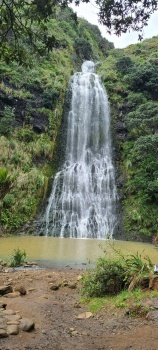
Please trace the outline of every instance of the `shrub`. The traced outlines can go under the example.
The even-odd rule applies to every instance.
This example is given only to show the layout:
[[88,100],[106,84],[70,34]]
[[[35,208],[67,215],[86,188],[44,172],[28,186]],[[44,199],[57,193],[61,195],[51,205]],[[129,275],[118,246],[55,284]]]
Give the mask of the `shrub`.
[[138,252],[134,255],[128,254],[123,254],[121,250],[116,248],[114,242],[112,245],[110,242],[110,246],[114,252],[113,256],[109,258],[106,250],[104,248],[103,250],[106,256],[98,258],[97,262],[95,267],[82,276],[82,294],[86,294],[91,297],[101,297],[107,294],[118,294],[121,290],[126,289],[132,284],[135,285],[135,280],[138,286],[139,279],[140,281],[144,275],[149,274],[151,270],[152,264],[149,257],[142,259]]
[[5,208],[9,208],[13,206],[15,204],[16,200],[15,196],[13,194],[9,193],[7,193],[3,199],[3,203],[5,207]]
[[19,266],[23,265],[26,261],[26,252],[21,250],[18,248],[14,250],[11,258],[9,266],[10,265],[12,267]]
[[131,58],[127,56],[123,56],[119,58],[118,59],[116,63],[116,69],[117,69],[119,73],[124,74],[125,74],[129,73],[132,68],[133,68],[134,64],[131,59]]

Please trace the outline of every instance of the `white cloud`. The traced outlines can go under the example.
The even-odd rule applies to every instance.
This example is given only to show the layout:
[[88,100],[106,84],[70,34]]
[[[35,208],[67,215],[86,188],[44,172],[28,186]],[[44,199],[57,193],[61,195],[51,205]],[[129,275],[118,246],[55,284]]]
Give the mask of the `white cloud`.
[[[119,37],[113,34],[109,35],[108,33],[107,35],[106,29],[103,25],[99,25],[98,20],[97,12],[97,8],[95,5],[88,3],[89,4],[83,3],[82,2],[79,6],[71,5],[71,6],[78,16],[84,18],[93,24],[98,25],[99,28],[104,38],[105,36],[109,41],[113,42],[116,48],[123,48],[131,44],[137,43],[138,41],[138,33],[136,32],[131,31],[130,33],[123,34]],[[158,11],[151,16],[151,17],[148,23],[148,24],[149,25],[144,28],[144,39],[147,38],[158,35],[158,24],[157,26],[158,20]]]

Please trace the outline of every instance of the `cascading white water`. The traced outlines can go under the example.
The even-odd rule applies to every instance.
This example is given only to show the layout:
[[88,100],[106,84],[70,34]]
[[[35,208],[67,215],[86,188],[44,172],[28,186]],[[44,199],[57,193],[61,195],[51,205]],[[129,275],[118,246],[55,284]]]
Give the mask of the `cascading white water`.
[[113,164],[112,166],[111,147],[110,122],[109,106],[107,95],[99,77],[94,73],[95,65],[92,61],[85,61],[82,66],[82,72],[75,73],[71,79],[70,84],[70,88],[72,91],[72,97],[70,110],[68,116],[67,140],[65,160],[66,160],[61,170],[56,175],[46,211],[46,234],[49,235],[62,237],[95,238],[104,239],[112,237],[116,223],[115,207],[116,199],[116,191]]

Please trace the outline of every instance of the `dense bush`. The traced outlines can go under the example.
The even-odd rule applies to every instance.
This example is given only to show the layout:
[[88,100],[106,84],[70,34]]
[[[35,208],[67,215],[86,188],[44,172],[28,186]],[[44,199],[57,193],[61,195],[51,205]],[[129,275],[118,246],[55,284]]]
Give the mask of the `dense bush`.
[[123,56],[119,58],[118,59],[116,62],[116,69],[117,69],[119,73],[124,74],[128,74],[132,69],[133,68],[134,70],[134,64],[131,59],[131,58],[127,56]]
[[90,60],[92,57],[92,49],[91,45],[86,38],[77,38],[75,41],[74,46],[76,54],[80,57],[78,58],[80,58],[84,60]]
[[110,244],[112,251],[109,258],[109,254],[108,250],[103,249],[105,256],[103,257],[99,257],[94,268],[87,271],[87,273],[83,274],[82,281],[82,293],[87,295],[91,297],[101,297],[110,294],[110,295],[119,293],[121,290],[126,289],[132,284],[133,286],[138,285],[142,277],[150,274],[152,266],[150,259],[147,256],[144,260],[137,252],[135,255],[123,253],[121,250],[116,248],[114,244]]
[[134,67],[134,68],[126,78],[126,80],[133,91],[144,92],[146,92],[149,97],[150,98],[154,98],[152,99],[157,100],[158,94],[158,65],[147,61],[135,66]]

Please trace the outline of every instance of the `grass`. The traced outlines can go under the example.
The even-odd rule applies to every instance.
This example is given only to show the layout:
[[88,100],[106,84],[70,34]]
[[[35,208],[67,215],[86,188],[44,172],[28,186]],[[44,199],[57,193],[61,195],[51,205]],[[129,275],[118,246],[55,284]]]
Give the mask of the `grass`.
[[[116,309],[122,309],[126,312],[132,317],[139,315],[140,311],[140,310],[146,312],[154,308],[151,307],[153,306],[142,306],[143,301],[147,298],[153,299],[157,297],[158,297],[158,292],[156,291],[151,291],[149,290],[143,291],[139,288],[132,292],[128,292],[127,290],[123,291],[116,296],[108,296],[100,298],[81,298],[80,301],[81,303],[86,304],[88,310],[92,312],[92,313],[96,313],[103,309],[105,313],[109,312],[113,312],[112,313],[116,311]],[[133,311],[129,312],[131,305],[135,305]]]

